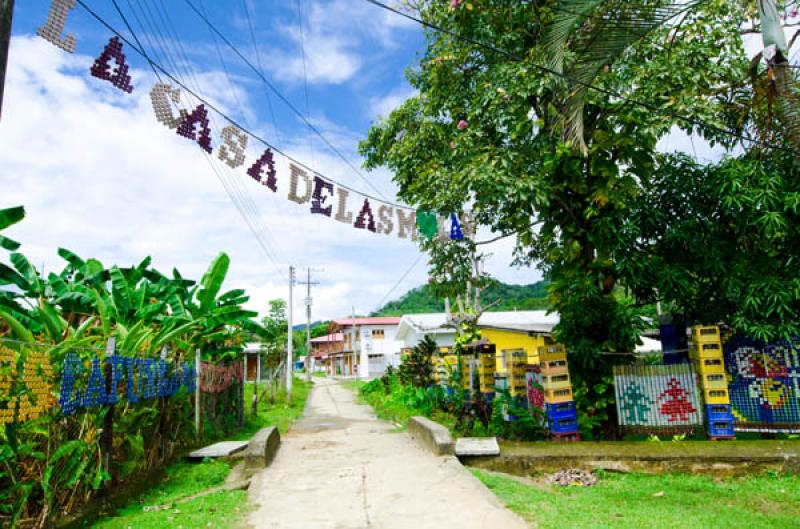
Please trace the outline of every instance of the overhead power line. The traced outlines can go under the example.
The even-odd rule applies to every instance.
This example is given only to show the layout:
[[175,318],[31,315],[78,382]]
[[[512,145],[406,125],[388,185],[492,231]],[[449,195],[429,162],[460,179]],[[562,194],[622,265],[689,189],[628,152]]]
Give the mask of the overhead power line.
[[743,133],[721,127],[695,117],[669,111],[665,112],[661,107],[645,101],[627,96],[617,91],[601,87],[576,78],[543,65],[527,60],[520,56],[491,44],[455,32],[390,6],[377,0],[364,0],[369,3],[412,21],[427,28],[454,38],[491,51],[518,62],[522,62],[538,71],[561,78],[567,81],[581,86],[587,89],[646,109],[654,113],[676,119],[691,125],[705,128],[759,146],[786,152],[800,157],[800,153],[791,148],[773,144]]
[[384,303],[388,298],[395,290],[406,278],[417,265],[422,258],[425,254],[420,252],[415,261],[411,265],[402,275],[398,280],[391,288],[383,297],[377,306],[375,310],[376,312],[382,307]]
[[356,166],[333,145],[311,121],[304,116],[302,112],[285,97],[240,51],[230,41],[224,34],[220,32],[208,18],[202,13],[197,8],[191,0],[185,0],[186,4],[194,11],[196,15],[204,21],[221,39],[270,89],[279,99],[285,103],[290,110],[304,122],[309,129],[315,134],[361,179],[386,202],[387,200],[378,188],[368,179],[363,174]]
[[109,31],[118,36],[123,43],[134,51],[166,77],[224,119],[270,149],[297,165],[309,171],[342,188],[367,198],[404,210],[414,211],[414,208],[388,200],[384,198],[375,196],[342,183],[318,171],[279,148],[269,142],[261,136],[257,134],[222,110],[178,78],[154,59],[143,49],[138,46],[124,35],[95,11],[83,0],[75,0],[83,9]]
[[[285,275],[281,270],[273,253],[263,238],[265,233],[269,234],[269,230],[261,219],[253,202],[242,188],[237,179],[233,178],[225,172],[226,167],[213,157],[203,151],[204,158],[222,186],[234,206],[239,213],[256,240],[258,245],[270,262],[274,265],[279,278]],[[193,72],[188,66],[188,60],[182,47],[178,50],[161,31],[156,17],[144,1],[136,0],[142,10],[143,16],[149,30],[144,32],[144,37],[149,43],[154,53],[160,48],[154,44],[151,38],[160,42],[161,52],[167,61],[172,63],[177,75],[181,75],[179,63],[181,56],[186,70],[183,75],[194,81],[195,87],[199,90],[200,86]],[[114,0],[115,6],[129,31],[141,49],[145,49],[132,26]],[[171,29],[177,41],[177,34],[174,28],[156,6],[155,9],[164,27],[164,31],[168,33]],[[144,25],[139,17],[130,0],[128,0],[129,7],[140,26],[144,29]],[[151,64],[154,74],[162,81],[158,70]]]

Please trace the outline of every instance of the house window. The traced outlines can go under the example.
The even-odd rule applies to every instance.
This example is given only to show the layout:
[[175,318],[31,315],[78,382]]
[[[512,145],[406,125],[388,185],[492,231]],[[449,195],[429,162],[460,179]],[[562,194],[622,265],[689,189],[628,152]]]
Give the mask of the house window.
[[380,340],[384,339],[385,335],[383,329],[376,329],[372,330],[372,338],[375,340]]

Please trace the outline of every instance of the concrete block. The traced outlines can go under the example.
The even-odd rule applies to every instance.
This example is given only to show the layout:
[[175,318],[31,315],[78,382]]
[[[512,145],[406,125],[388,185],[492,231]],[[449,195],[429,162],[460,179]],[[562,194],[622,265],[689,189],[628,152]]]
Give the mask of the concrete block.
[[489,438],[457,438],[455,446],[455,456],[496,456],[500,454],[500,448],[495,437]]
[[424,448],[430,451],[436,455],[452,455],[454,452],[454,443],[449,431],[443,426],[425,417],[417,416],[409,418],[408,427],[408,433],[414,440]]
[[271,426],[262,429],[253,436],[244,454],[245,466],[248,471],[258,470],[264,468],[270,464],[274,458],[278,450],[280,443],[280,435],[276,427]]
[[229,456],[243,450],[248,447],[248,441],[225,441],[223,442],[219,442],[191,452],[188,457],[192,459],[216,458]]

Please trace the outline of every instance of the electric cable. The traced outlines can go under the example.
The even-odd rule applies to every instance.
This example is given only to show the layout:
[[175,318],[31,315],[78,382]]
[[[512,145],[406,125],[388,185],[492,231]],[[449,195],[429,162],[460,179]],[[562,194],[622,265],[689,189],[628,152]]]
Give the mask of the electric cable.
[[[258,245],[275,267],[278,276],[282,278],[284,274],[266,243],[262,238],[261,231],[252,218],[252,212],[248,213],[247,208],[242,199],[237,193],[232,184],[215,164],[214,158],[204,152],[204,158],[222,185],[224,190],[254,236]],[[170,39],[165,37],[156,21],[156,17],[150,9],[149,5],[138,2],[155,38],[162,41],[162,51],[166,59],[173,64],[176,72],[182,71],[179,64],[180,53],[173,48],[173,52],[176,58],[174,60],[168,51],[170,47]],[[188,60],[184,55],[184,67],[186,71],[183,75],[191,78],[199,90],[199,82],[188,66]],[[166,20],[160,15],[161,20],[165,25],[165,31],[170,30],[166,25]]]
[[383,297],[377,306],[374,312],[377,312],[383,305],[386,300],[394,291],[406,278],[417,265],[419,262],[425,255],[424,253],[420,252],[415,260],[408,269],[404,272],[400,278],[392,287]]
[[228,122],[241,130],[259,142],[298,166],[307,170],[342,188],[369,199],[401,209],[415,212],[415,208],[401,204],[360,191],[329,177],[322,173],[313,169],[306,164],[280,149],[246,127],[207,99],[200,95],[154,59],[144,50],[138,47],[134,42],[123,35],[111,24],[90,7],[85,0],[75,0],[83,9],[109,31],[119,37],[122,42],[134,51],[169,79]]
[[232,44],[229,39],[216,28],[207,17],[200,12],[191,0],[184,0],[187,5],[194,11],[196,15],[208,25],[237,56],[271,89],[279,99],[285,103],[290,110],[302,120],[311,131],[315,134],[360,178],[381,197],[384,202],[389,202],[382,193],[370,180],[365,177],[361,171],[326,138],[317,127],[312,124],[277,88],[254,66],[250,60],[239,51],[237,47]]

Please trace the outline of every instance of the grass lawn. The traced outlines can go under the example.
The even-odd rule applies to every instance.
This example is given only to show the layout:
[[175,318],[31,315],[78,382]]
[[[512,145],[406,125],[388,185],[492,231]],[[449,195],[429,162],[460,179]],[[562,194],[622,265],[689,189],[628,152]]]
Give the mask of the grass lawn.
[[778,476],[766,474],[744,478],[716,479],[711,477],[682,474],[665,474],[657,475],[602,473],[598,484],[593,487],[554,487],[536,482],[528,484],[510,477],[473,470],[474,474],[512,510],[528,520],[534,521],[540,529],[585,528],[678,528],[682,529],[743,528],[800,528],[800,475]]
[[[230,471],[230,465],[225,461],[209,460],[201,463],[176,463],[165,468],[166,476],[163,481],[123,507],[113,516],[98,521],[92,526],[99,529],[157,529],[164,528],[189,529],[210,527],[224,529],[245,528],[245,516],[249,510],[246,491],[222,491],[184,502],[176,501],[223,484]],[[260,429],[269,425],[276,425],[281,434],[285,434],[291,425],[303,412],[312,384],[297,376],[294,380],[292,404],[287,404],[285,390],[278,391],[274,403],[266,399],[259,403],[256,417],[251,415],[249,406],[253,392],[253,384],[248,384],[245,389],[245,427],[231,439],[247,439]],[[169,505],[168,509],[145,512],[145,507]]]
[[[99,529],[155,529],[167,527],[187,529],[205,527],[220,527],[235,528],[244,526],[244,517],[248,510],[245,491],[229,491],[219,492],[182,503],[173,503],[174,501],[223,484],[230,470],[230,465],[217,460],[200,463],[179,463],[172,465],[166,469],[167,476],[160,484],[148,491],[137,500],[130,503],[118,511],[114,517],[105,518],[92,526]],[[168,509],[146,512],[144,508],[169,505]]]

